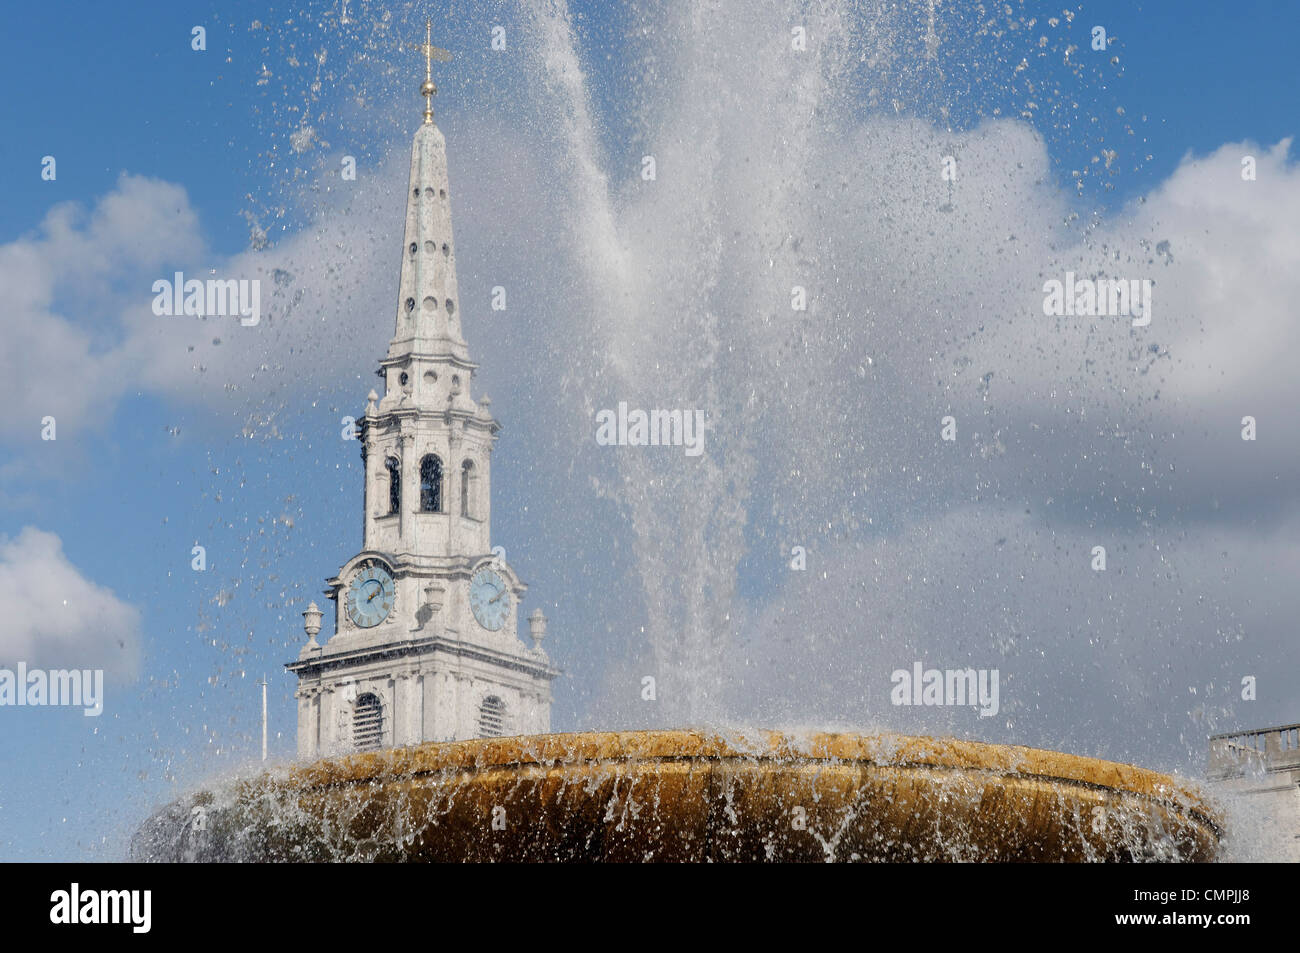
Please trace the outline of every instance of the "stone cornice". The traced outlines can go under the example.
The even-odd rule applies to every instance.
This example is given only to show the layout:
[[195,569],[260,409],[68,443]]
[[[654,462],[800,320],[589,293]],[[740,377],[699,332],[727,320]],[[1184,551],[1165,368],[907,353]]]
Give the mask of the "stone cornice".
[[480,364],[450,353],[404,352],[400,354],[387,356],[379,361],[381,367],[404,365],[412,360],[423,361],[431,361],[450,364],[458,368],[471,371],[478,369]]
[[335,669],[352,668],[370,662],[395,660],[419,656],[435,656],[442,654],[451,657],[483,662],[550,681],[563,674],[561,670],[541,660],[493,649],[483,645],[442,637],[429,637],[362,647],[289,663],[284,667],[301,678],[322,676]]
[[499,421],[490,417],[484,418],[476,412],[448,407],[428,407],[411,402],[358,419],[357,425],[363,440],[373,439],[372,430],[382,428],[389,431],[399,420],[436,420],[447,426],[457,423],[463,429],[474,426],[488,433],[495,442],[496,436],[503,428]]

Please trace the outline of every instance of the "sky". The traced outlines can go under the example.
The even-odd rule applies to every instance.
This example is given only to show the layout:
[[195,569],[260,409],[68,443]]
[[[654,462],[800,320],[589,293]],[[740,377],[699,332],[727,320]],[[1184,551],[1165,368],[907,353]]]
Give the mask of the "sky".
[[[502,430],[493,461],[493,533],[549,618],[557,730],[716,725],[935,733],[1074,751],[1198,777],[1210,732],[1300,722],[1300,588],[1300,388],[1291,357],[1300,341],[1300,195],[1291,43],[1300,13],[1285,4],[1083,4],[669,3],[340,4],[57,3],[9,11],[0,68],[7,90],[0,150],[0,341],[0,586],[0,664],[104,669],[104,714],[54,708],[0,708],[0,859],[115,860],[150,810],[196,785],[260,766],[260,679],[268,679],[271,760],[294,758],[294,679],[282,669],[304,641],[300,612],[360,545],[361,462],[342,419],[360,412],[392,330],[410,142],[421,116],[423,18],[456,59],[438,69],[437,121],[446,134],[466,337]],[[263,322],[155,316],[151,284],[174,273],[263,276]],[[624,400],[634,407],[700,408],[710,422],[703,456],[595,443],[595,414]],[[1001,670],[1000,712],[891,705],[891,673],[913,664]],[[1044,283],[1067,274],[1153,281],[1152,320],[1043,314]],[[495,286],[508,288],[507,311],[488,307]],[[645,674],[659,680],[653,704],[640,694]]]

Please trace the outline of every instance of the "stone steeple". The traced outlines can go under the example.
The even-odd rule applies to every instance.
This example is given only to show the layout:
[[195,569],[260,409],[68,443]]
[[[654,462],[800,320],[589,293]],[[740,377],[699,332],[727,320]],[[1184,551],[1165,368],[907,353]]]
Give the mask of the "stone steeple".
[[[490,398],[473,399],[471,384],[477,365],[470,360],[459,311],[445,139],[427,103],[424,121],[413,138],[394,332],[379,372],[385,382],[383,397],[368,405],[360,426],[367,467],[365,548],[429,558],[487,552],[490,526],[489,470],[491,450],[500,427],[490,414]],[[427,512],[413,491],[426,481],[421,469],[430,453],[437,459],[440,501],[433,512],[450,513],[458,506],[465,512],[436,526],[416,513]],[[390,466],[394,458],[410,494],[394,512],[389,504]],[[436,89],[428,77],[421,88],[429,104]],[[441,52],[427,43],[422,50]]]
[[315,640],[324,614],[312,604],[304,614],[308,642],[288,669],[299,676],[299,756],[499,734],[541,734],[549,730],[552,680],[559,675],[542,648],[547,622],[539,609],[528,617],[531,648],[517,636],[526,586],[491,540],[491,455],[500,427],[491,415],[489,398],[472,398],[473,365],[462,331],[456,277],[445,138],[433,120],[431,63],[450,57],[426,39],[425,109],[412,149],[394,331],[387,353],[379,362],[384,395],[371,391],[357,430],[364,465],[363,548],[329,580],[326,595],[335,602],[335,633],[322,645]]
[[461,329],[450,207],[445,138],[439,128],[431,120],[420,126],[413,141],[395,328],[387,359],[392,360],[408,356],[449,359],[469,364],[468,350]]

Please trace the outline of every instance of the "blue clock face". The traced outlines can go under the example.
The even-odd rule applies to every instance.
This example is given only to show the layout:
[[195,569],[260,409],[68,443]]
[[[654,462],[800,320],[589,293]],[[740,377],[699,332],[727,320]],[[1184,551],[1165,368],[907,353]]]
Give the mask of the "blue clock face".
[[382,564],[374,563],[360,569],[348,587],[347,596],[347,609],[349,617],[358,627],[367,628],[380,624],[387,618],[393,606],[395,591],[393,577]]
[[475,618],[481,626],[491,631],[499,631],[509,617],[512,596],[504,578],[495,570],[484,568],[475,573],[470,582],[470,605]]

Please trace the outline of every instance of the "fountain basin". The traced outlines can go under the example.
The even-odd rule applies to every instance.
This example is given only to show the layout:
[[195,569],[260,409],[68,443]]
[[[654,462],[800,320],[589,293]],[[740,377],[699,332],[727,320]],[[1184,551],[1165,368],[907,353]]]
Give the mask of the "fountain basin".
[[1218,855],[1221,823],[1197,792],[1168,776],[1125,764],[1024,747],[893,735],[751,733],[737,736],[695,731],[641,731],[542,735],[430,744],[328,759],[193,795],[151,816],[132,841],[132,859],[167,861],[735,861],[1210,861]]

